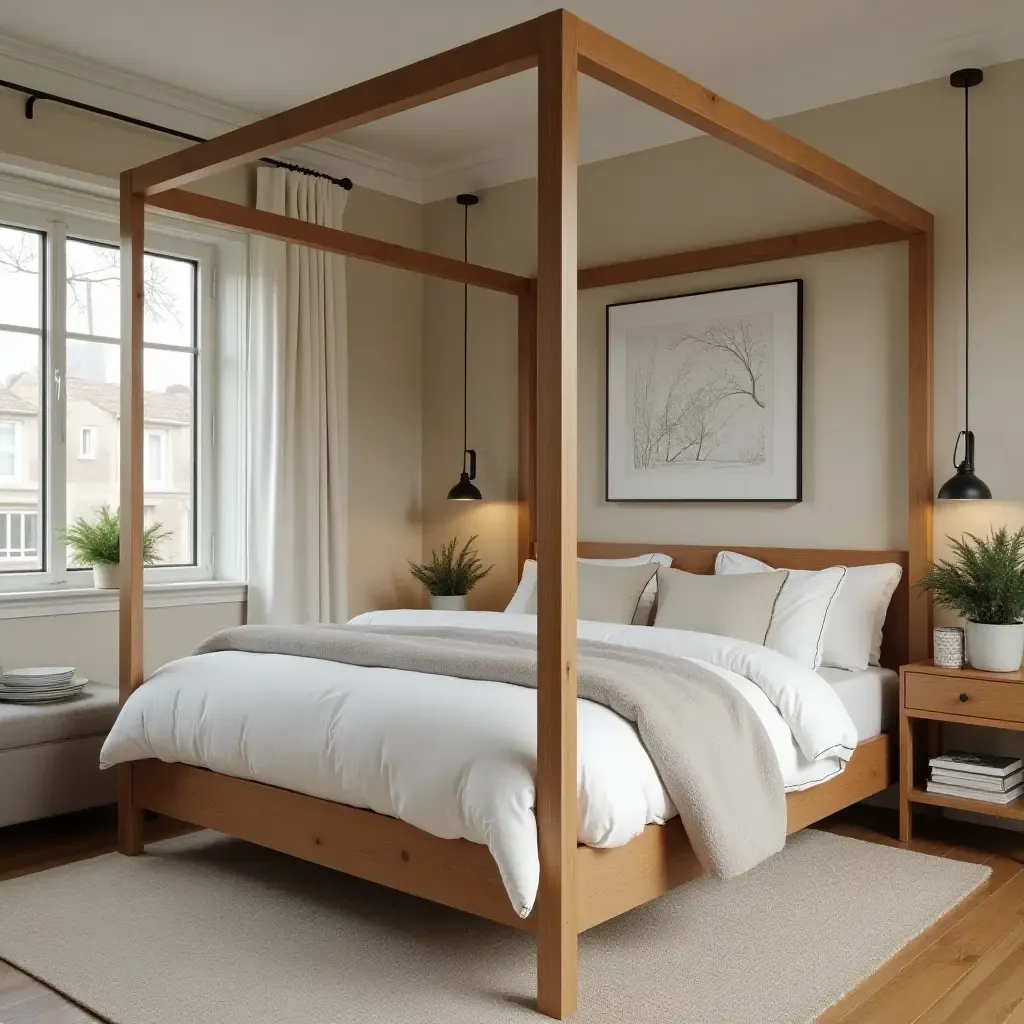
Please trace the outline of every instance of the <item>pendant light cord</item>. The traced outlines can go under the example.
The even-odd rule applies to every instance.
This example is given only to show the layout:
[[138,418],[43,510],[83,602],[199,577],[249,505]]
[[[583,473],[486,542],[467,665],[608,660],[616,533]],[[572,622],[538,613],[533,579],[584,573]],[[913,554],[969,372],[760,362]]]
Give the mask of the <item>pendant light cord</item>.
[[[468,448],[468,284],[464,282],[464,434],[463,457],[463,469],[465,472],[466,452]],[[464,263],[468,263],[468,215],[469,205],[464,205]]]
[[965,106],[964,111],[964,262],[965,298],[965,433],[969,433],[970,364],[969,359],[970,329],[970,174],[969,98],[970,87],[966,87],[964,91]]

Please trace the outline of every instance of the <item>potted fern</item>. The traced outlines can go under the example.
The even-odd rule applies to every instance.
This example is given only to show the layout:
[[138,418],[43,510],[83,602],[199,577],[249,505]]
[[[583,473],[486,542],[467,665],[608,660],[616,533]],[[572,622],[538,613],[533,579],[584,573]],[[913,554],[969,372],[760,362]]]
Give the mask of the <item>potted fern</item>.
[[959,540],[949,537],[955,557],[950,561],[940,560],[920,583],[922,588],[932,593],[935,603],[964,617],[968,661],[977,669],[998,672],[1012,672],[1019,669],[1024,658],[1024,527],[1012,533],[1002,526],[983,539],[969,533]]
[[484,567],[476,551],[470,548],[477,538],[474,534],[457,553],[458,537],[442,546],[440,553],[432,550],[430,562],[419,564],[409,563],[411,574],[424,585],[430,596],[431,609],[460,611],[466,609],[466,597],[473,587],[490,573],[494,566]]
[[[119,513],[112,513],[109,507],[105,505],[100,508],[96,518],[90,521],[81,516],[63,531],[63,539],[79,566],[92,566],[94,585],[98,589],[117,589],[119,585],[120,535]],[[169,531],[164,531],[160,523],[154,523],[143,531],[143,561],[145,565],[153,565],[160,561],[157,555],[157,546],[172,535]]]

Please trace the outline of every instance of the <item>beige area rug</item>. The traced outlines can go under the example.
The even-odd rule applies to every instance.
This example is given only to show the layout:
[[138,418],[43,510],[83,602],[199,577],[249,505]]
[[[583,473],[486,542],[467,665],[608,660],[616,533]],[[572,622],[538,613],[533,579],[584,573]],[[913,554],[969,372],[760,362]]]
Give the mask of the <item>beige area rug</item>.
[[[510,1024],[542,1020],[533,1010],[535,946],[531,936],[210,833],[202,833],[152,846],[145,857],[128,859],[115,854],[0,883],[0,956],[115,1024]],[[581,938],[579,1024],[790,1024],[811,1021],[984,881],[990,869],[808,830],[793,836],[783,853],[729,883],[703,879],[587,933]]]

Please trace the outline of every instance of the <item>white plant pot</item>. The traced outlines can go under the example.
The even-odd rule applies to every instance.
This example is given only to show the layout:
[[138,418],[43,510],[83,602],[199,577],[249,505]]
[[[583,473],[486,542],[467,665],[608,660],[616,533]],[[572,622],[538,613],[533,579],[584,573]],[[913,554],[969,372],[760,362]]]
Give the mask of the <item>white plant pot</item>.
[[465,611],[467,604],[467,595],[449,596],[438,596],[430,595],[430,607],[434,610],[457,611]]
[[94,585],[95,589],[111,590],[115,590],[119,588],[120,584],[119,564],[112,565],[96,565],[92,566]]
[[1024,623],[1005,625],[984,624],[968,621],[965,627],[967,658],[971,666],[979,670],[998,672],[1014,672],[1020,669],[1024,655]]

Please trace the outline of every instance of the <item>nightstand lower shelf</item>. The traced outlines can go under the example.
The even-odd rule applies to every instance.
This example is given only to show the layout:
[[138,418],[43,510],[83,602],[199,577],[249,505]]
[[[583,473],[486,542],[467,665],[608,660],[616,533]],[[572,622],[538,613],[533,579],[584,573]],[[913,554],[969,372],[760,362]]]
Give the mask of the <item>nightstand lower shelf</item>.
[[1024,821],[1024,797],[1019,797],[1008,804],[996,804],[985,801],[928,792],[915,787],[909,791],[908,799],[912,803],[924,804],[984,814],[1009,819]]

